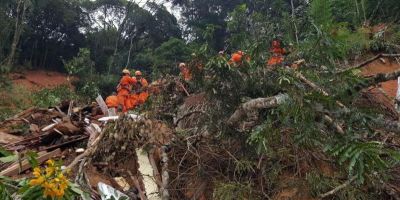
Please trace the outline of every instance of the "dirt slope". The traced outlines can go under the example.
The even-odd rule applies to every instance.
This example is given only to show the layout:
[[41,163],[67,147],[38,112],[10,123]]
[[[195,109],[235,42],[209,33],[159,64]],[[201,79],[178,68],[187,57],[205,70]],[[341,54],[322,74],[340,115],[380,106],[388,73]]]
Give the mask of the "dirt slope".
[[[68,80],[68,76],[65,74],[58,72],[47,71],[41,70],[36,70],[34,71],[23,71],[19,73],[12,73],[11,72],[10,77],[14,85],[19,85],[24,87],[28,89],[29,90],[34,91],[39,90],[45,88],[52,88],[56,87],[60,85],[69,85],[71,88],[72,86]],[[71,82],[72,80],[74,78],[71,78]]]
[[[384,73],[389,73],[394,72],[400,69],[400,64],[395,59],[387,58],[381,58],[373,61],[360,68],[361,74],[365,77],[369,77],[377,74]],[[394,106],[393,101],[396,95],[397,89],[397,80],[389,80],[391,81],[382,82],[375,86],[369,88],[365,91],[374,93],[372,95],[376,101],[389,106]]]

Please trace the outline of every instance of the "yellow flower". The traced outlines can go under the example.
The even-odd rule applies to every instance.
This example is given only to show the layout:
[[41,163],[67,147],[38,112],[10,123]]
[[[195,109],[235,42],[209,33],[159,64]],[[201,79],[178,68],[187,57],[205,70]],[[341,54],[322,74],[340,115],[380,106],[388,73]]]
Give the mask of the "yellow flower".
[[41,176],[41,172],[40,168],[36,167],[35,167],[33,171],[33,175],[36,177],[37,177]]
[[34,186],[38,185],[42,187],[43,195],[45,198],[49,197],[53,199],[61,199],[65,194],[65,190],[68,188],[69,182],[67,178],[63,173],[59,166],[52,160],[47,160],[49,161],[46,161],[47,166],[43,169],[39,167],[34,168],[33,171],[34,178],[29,181],[30,186]]
[[46,163],[47,165],[53,167],[55,164],[54,160],[50,160],[52,159],[46,161]]
[[55,171],[55,168],[53,167],[48,167],[45,169],[46,173],[46,177],[49,177],[53,175]]
[[30,180],[29,184],[32,186],[41,185],[45,180],[46,179],[42,176],[39,177],[35,179]]

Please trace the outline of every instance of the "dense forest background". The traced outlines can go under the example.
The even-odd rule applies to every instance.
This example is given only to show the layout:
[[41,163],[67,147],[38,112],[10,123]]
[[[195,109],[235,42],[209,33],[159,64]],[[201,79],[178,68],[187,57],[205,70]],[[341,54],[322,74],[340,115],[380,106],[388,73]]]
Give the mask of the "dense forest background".
[[[377,51],[389,47],[380,45],[379,41],[370,42],[368,32],[372,26],[381,22],[395,24],[399,22],[400,17],[398,11],[400,6],[396,0],[356,0],[352,1],[342,0],[315,0],[311,1],[293,0],[234,0],[230,1],[218,0],[178,0],[168,1],[173,5],[175,15],[169,12],[162,2],[147,1],[141,2],[142,8],[135,1],[119,0],[100,0],[96,1],[74,0],[1,0],[0,5],[1,25],[0,40],[0,59],[3,71],[12,70],[18,67],[34,69],[50,69],[83,75],[90,72],[93,80],[99,79],[108,80],[111,75],[120,73],[121,69],[127,67],[140,69],[157,76],[161,73],[177,73],[176,63],[189,60],[192,53],[204,46],[210,55],[225,49],[228,53],[241,49],[258,51],[257,54],[267,57],[270,40],[278,37],[287,45],[294,44],[296,56],[313,58],[317,63],[319,59],[325,59],[332,63],[353,56],[370,49]],[[67,63],[77,56],[89,56],[92,62],[75,67],[65,67]],[[175,17],[180,15],[180,21]],[[324,52],[318,51],[324,48]]]

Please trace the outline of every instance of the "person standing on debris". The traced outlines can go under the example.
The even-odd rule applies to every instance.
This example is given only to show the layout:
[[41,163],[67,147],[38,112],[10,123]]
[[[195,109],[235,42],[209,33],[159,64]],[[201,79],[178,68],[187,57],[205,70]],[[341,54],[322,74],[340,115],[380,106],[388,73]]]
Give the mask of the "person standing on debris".
[[149,95],[148,90],[148,83],[146,79],[144,77],[143,79],[142,72],[140,71],[136,71],[135,73],[135,77],[133,77],[136,81],[136,83],[134,85],[134,94],[130,96],[131,102],[130,100],[130,105],[132,109],[136,106],[139,105],[144,104],[147,99]]
[[271,54],[272,52],[272,57],[268,60],[267,65],[268,66],[275,66],[281,64],[284,60],[284,54],[286,54],[286,50],[285,49],[281,47],[281,42],[277,39],[276,39],[272,41],[272,47],[270,50]]
[[122,77],[117,87],[117,95],[119,104],[122,106],[122,110],[123,112],[127,112],[128,111],[129,103],[129,95],[132,89],[132,85],[136,84],[137,83],[136,79],[131,77],[130,75],[130,71],[128,69],[124,69],[122,72]]
[[233,53],[229,62],[229,64],[234,64],[239,65],[243,63],[244,59],[248,62],[250,62],[250,57],[247,55],[242,51],[238,51],[234,53]]
[[192,79],[192,75],[190,71],[186,65],[185,63],[180,63],[179,66],[180,71],[182,76],[185,81],[190,81]]

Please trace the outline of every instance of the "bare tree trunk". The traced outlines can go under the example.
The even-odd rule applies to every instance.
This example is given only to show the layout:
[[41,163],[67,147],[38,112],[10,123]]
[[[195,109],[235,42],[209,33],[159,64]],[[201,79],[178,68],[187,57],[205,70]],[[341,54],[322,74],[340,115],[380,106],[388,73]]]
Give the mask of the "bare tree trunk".
[[357,19],[359,20],[359,11],[358,0],[355,0],[356,11],[357,15]]
[[363,12],[364,24],[367,20],[366,15],[365,4],[365,0],[361,0],[361,5]]
[[47,68],[45,67],[46,63],[48,51],[48,48],[46,44],[46,48],[44,57],[42,65],[42,67]]
[[118,34],[116,41],[114,51],[112,56],[111,59],[110,63],[109,63],[107,75],[110,75],[111,69],[112,65],[113,67],[115,57],[116,57],[118,49],[119,37],[119,36]]
[[295,31],[295,35],[297,46],[299,45],[298,32],[296,23],[295,18],[295,12],[293,0],[291,0],[292,14],[292,20],[294,27]]
[[[9,56],[7,60],[7,64],[8,66],[12,66],[16,50],[19,40],[22,30],[22,21],[24,18],[26,7],[25,0],[19,0],[18,3],[16,12],[16,16],[15,29],[13,39]],[[21,6],[23,7],[21,16],[20,17],[20,12]]]
[[130,44],[130,48],[129,49],[127,61],[126,66],[127,68],[129,66],[130,58],[132,48],[133,44],[132,46],[133,38],[134,37],[131,37]]

